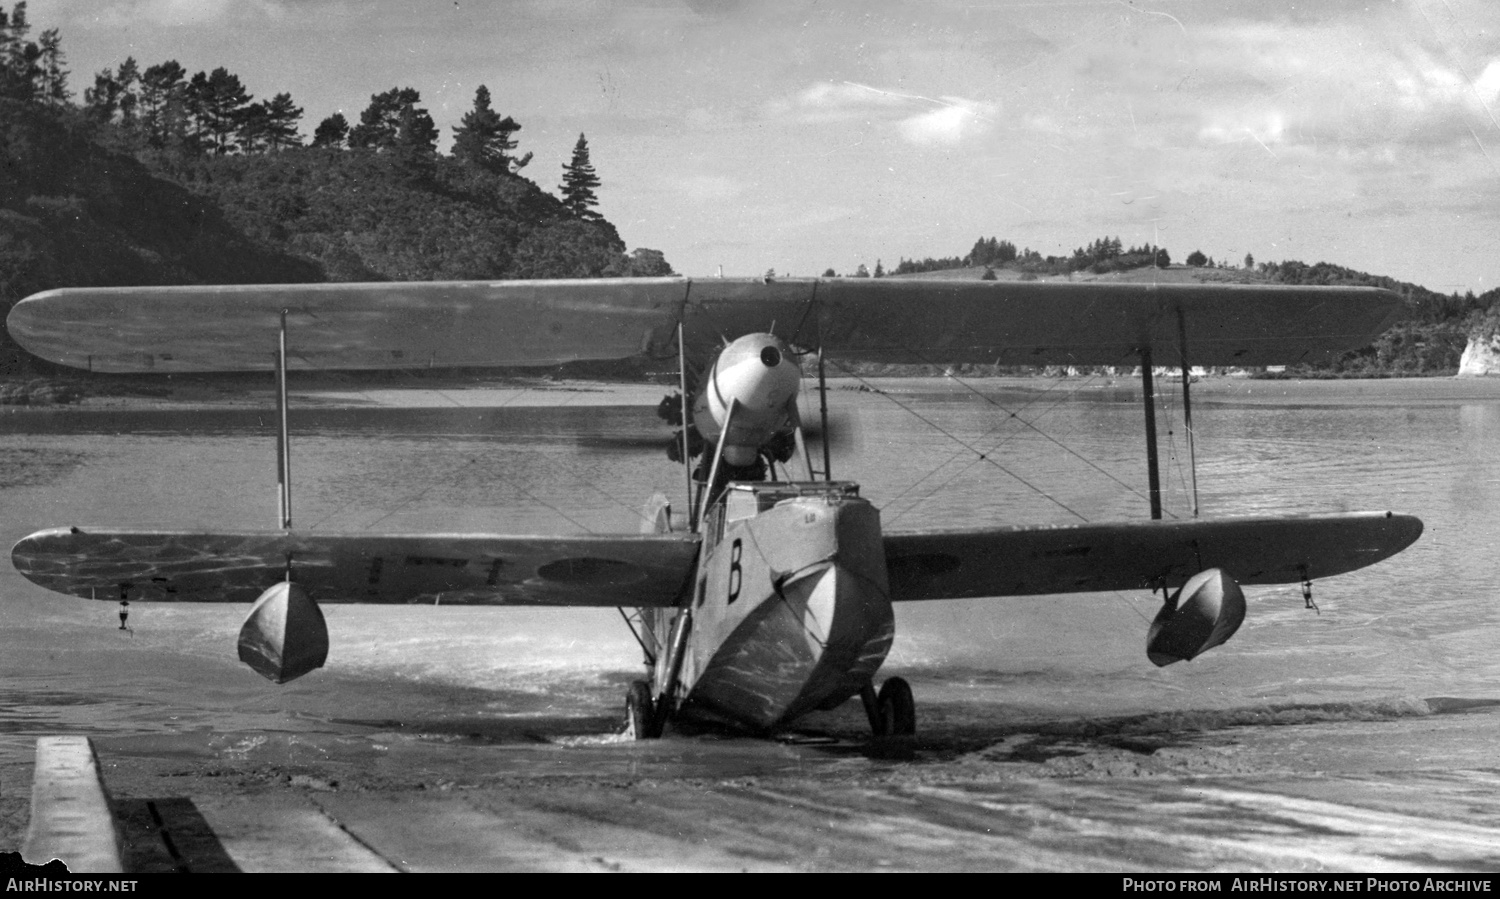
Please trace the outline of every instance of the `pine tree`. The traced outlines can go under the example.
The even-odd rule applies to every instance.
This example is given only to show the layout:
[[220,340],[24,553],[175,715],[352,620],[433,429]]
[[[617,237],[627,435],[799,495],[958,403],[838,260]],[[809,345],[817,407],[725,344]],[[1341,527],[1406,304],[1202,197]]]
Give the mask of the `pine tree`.
[[27,20],[25,1],[15,4],[8,17],[0,7],[0,95],[20,100],[32,99],[34,82],[39,70],[38,65],[40,50],[36,44],[25,40],[31,28]]
[[[370,104],[361,114],[360,123],[351,129],[347,139],[351,148],[387,149],[394,147],[400,138],[409,149],[415,141],[425,140],[428,152],[435,152],[438,133],[428,111],[415,105],[421,101],[419,92],[412,88],[395,88],[380,94],[372,95]],[[403,137],[403,120],[409,112],[410,117]]]
[[264,151],[268,146],[268,131],[269,121],[265,103],[256,103],[243,108],[236,119],[235,144],[242,153],[249,154]]
[[244,152],[274,152],[302,145],[297,129],[297,124],[304,110],[294,104],[289,93],[280,93],[270,100],[248,106],[240,114],[237,135],[238,144]]
[[439,134],[429,114],[409,104],[402,109],[397,124],[396,132],[388,148],[390,159],[398,174],[408,179],[419,180],[429,177],[433,173],[436,163],[436,144]]
[[350,129],[347,121],[341,113],[336,113],[321,121],[315,130],[312,143],[312,147],[325,147],[339,149],[343,148],[348,137]]
[[121,122],[128,127],[134,127],[139,99],[139,90],[140,74],[138,65],[132,56],[121,63],[117,70],[114,81],[119,85],[118,103]]
[[27,13],[27,3],[23,0],[14,5],[10,15],[8,24],[10,40],[7,47],[7,51],[13,61],[21,57],[23,47],[30,29]]
[[265,137],[267,148],[273,152],[302,145],[298,132],[298,124],[303,114],[303,108],[295,106],[289,93],[284,92],[274,96],[271,100],[263,104],[266,118]]
[[236,136],[252,97],[244,88],[239,79],[221,66],[209,74],[197,73],[189,83],[187,93],[198,137],[207,139],[215,154],[222,155],[230,151],[232,137]]
[[453,158],[491,170],[514,171],[524,166],[531,158],[530,152],[521,160],[510,155],[518,143],[511,136],[522,127],[509,116],[502,117],[491,108],[491,96],[486,86],[480,85],[476,91],[473,108],[462,117],[460,125],[454,127]]
[[600,216],[591,208],[597,206],[597,198],[593,189],[601,185],[590,162],[589,151],[585,136],[581,133],[573,151],[571,162],[563,166],[564,174],[561,189],[563,205],[576,216],[585,219],[596,219]]
[[70,100],[70,93],[67,83],[68,70],[63,68],[64,58],[61,48],[59,31],[54,28],[42,32],[39,41],[38,71],[35,78],[33,95],[46,105],[57,107],[66,105]]
[[105,68],[95,74],[93,87],[84,89],[84,103],[87,114],[96,121],[105,123],[112,122],[118,109],[119,86],[114,77],[114,70]]
[[209,91],[207,72],[200,71],[190,78],[183,90],[184,111],[189,126],[186,130],[184,144],[194,152],[201,152],[207,144],[208,131],[206,123],[206,98]]
[[138,114],[148,145],[161,148],[180,143],[184,136],[186,121],[185,92],[185,69],[174,60],[152,66],[142,74]]

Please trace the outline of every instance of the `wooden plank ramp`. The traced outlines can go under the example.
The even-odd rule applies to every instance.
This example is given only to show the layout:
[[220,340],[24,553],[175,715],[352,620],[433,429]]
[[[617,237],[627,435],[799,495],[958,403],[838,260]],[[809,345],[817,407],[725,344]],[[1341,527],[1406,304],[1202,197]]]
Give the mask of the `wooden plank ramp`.
[[124,871],[120,839],[100,774],[92,742],[83,736],[48,736],[37,740],[30,823],[22,852],[23,859],[32,864],[44,864],[55,858],[61,859],[72,873],[120,873]]

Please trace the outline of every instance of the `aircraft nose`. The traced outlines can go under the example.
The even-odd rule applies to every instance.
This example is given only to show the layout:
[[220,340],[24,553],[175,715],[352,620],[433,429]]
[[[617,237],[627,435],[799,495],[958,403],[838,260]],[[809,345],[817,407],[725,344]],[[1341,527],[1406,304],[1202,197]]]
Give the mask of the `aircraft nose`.
[[782,359],[782,355],[780,351],[776,346],[768,345],[761,350],[760,355],[760,359],[767,368],[774,368],[781,364]]

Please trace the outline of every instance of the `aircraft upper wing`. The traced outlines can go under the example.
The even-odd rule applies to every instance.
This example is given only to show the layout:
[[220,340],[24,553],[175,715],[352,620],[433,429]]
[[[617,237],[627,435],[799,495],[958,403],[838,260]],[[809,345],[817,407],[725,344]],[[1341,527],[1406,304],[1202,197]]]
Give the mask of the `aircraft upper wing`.
[[19,541],[11,552],[16,569],[33,582],[59,593],[101,599],[253,602],[262,591],[284,577],[290,557],[294,579],[318,602],[420,603],[505,605],[670,607],[678,604],[694,573],[699,541],[694,535],[512,537],[477,534],[419,536],[303,533],[277,531],[212,534],[196,532],[59,528],[35,533]]
[[1196,572],[1218,567],[1242,584],[1296,583],[1348,572],[1390,557],[1415,542],[1424,528],[1418,518],[1382,511],[1296,517],[1140,522],[886,534],[885,544],[892,601],[1146,589],[1162,584],[1175,589]]
[[282,312],[286,311],[290,368],[367,369],[552,365],[579,360],[676,357],[676,329],[681,322],[690,354],[701,355],[745,333],[772,331],[795,346],[822,348],[834,359],[914,363],[995,363],[1011,365],[1135,365],[1142,347],[1151,347],[1155,365],[1177,365],[1184,343],[1189,364],[1261,366],[1316,361],[1367,345],[1393,322],[1402,307],[1398,295],[1376,288],[1100,282],[959,281],[882,278],[775,280],[669,278],[475,282],[348,283],[172,287],[68,288],[41,292],[17,303],[7,318],[10,333],[26,350],[55,363],[106,372],[271,370]]

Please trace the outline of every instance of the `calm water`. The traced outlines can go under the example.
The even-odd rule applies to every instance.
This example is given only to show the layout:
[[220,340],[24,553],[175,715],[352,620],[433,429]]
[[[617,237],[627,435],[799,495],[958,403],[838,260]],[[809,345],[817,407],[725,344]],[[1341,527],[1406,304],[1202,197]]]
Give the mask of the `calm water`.
[[[1500,383],[1413,381],[1349,384],[1203,383],[1194,395],[1199,502],[1205,515],[1394,510],[1423,517],[1427,532],[1411,550],[1379,566],[1314,585],[1320,614],[1305,609],[1297,586],[1252,589],[1247,623],[1230,643],[1193,662],[1156,670],[1144,657],[1145,630],[1159,603],[1144,593],[910,604],[897,609],[898,638],[887,666],[912,678],[920,704],[947,717],[1024,718],[1223,708],[1290,702],[1359,703],[1403,696],[1490,697],[1500,690]],[[269,685],[235,661],[235,639],[244,609],[135,604],[129,633],[120,632],[114,604],[57,597],[25,582],[6,565],[0,573],[0,762],[30,757],[32,735],[77,729],[114,733],[338,729],[340,721],[473,722],[536,721],[582,733],[607,729],[640,657],[615,611],[338,607],[327,609],[333,645],[328,668],[284,688]],[[559,533],[635,531],[637,509],[657,489],[679,497],[683,475],[653,443],[669,434],[647,407],[615,405],[614,394],[562,393],[529,397],[561,407],[535,406],[463,391],[407,396],[418,408],[299,409],[293,420],[294,517],[298,526],[334,530]],[[930,380],[877,382],[885,394],[842,388],[830,396],[843,433],[834,475],[858,480],[891,531],[969,525],[1145,519],[1142,411],[1130,383],[1062,381],[1011,390]],[[270,410],[141,412],[12,410],[0,417],[0,539],[7,545],[41,527],[69,525],[237,528],[275,525],[275,459]],[[1191,517],[1191,473],[1175,384],[1161,385],[1163,478],[1168,516]],[[659,391],[635,390],[634,401],[654,403]]]

